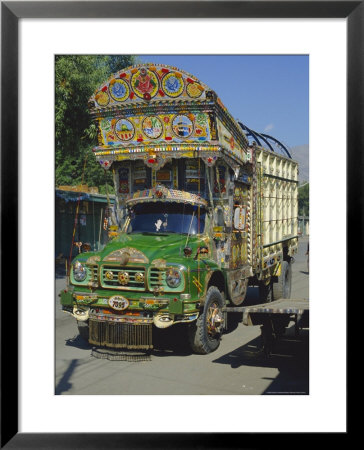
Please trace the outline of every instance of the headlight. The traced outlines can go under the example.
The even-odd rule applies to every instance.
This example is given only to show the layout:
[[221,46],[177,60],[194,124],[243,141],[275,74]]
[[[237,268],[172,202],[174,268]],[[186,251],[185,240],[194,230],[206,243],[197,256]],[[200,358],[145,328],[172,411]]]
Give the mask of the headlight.
[[180,271],[175,269],[169,269],[166,274],[166,282],[169,287],[174,288],[178,287],[181,283],[182,279],[182,275]]
[[78,261],[73,265],[73,275],[75,280],[79,282],[81,282],[85,280],[87,276],[87,270],[85,266],[83,265]]

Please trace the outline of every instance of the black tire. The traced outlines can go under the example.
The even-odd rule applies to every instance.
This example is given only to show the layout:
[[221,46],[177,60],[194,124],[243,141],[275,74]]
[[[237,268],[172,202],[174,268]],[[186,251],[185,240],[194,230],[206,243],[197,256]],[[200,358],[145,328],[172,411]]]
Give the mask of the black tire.
[[260,281],[259,284],[259,299],[260,303],[268,303],[272,301],[273,299],[272,284],[271,280],[267,285],[264,281]]
[[291,264],[287,261],[283,261],[282,264],[281,273],[276,283],[273,283],[273,300],[277,300],[280,298],[290,298],[291,294],[291,289],[292,271]]
[[191,324],[188,330],[188,335],[190,347],[195,353],[202,354],[207,354],[216,350],[219,346],[223,327],[222,323],[218,319],[215,323],[214,318],[222,318],[222,314],[221,309],[224,305],[223,298],[219,290],[214,286],[212,286],[208,289],[203,311],[195,322]]
[[89,341],[89,328],[88,321],[85,322],[81,321],[77,321],[77,324],[80,337],[87,342]]

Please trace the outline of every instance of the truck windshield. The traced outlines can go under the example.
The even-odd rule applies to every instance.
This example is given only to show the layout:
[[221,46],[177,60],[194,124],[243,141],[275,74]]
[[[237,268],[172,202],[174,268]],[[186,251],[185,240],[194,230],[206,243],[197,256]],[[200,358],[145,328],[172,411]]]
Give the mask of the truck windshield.
[[177,203],[154,202],[156,203],[145,203],[134,206],[130,212],[130,222],[127,233],[152,233],[163,234],[174,233],[195,235],[204,231],[205,221],[205,209],[201,207]]

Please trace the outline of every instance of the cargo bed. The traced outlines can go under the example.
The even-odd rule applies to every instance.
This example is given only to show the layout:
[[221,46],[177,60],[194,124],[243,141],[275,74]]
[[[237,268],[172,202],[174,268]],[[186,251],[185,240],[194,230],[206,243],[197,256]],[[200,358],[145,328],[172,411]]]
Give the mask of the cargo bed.
[[[267,303],[255,305],[234,307],[225,307],[222,312],[241,312],[244,314],[244,318],[248,318],[248,315],[255,313],[272,314],[282,314],[297,315],[301,315],[305,312],[309,312],[309,303],[308,299],[285,299],[281,298],[281,299]],[[246,323],[243,318],[244,325],[250,325],[252,324]]]
[[268,303],[248,306],[230,307],[223,308],[223,313],[243,313],[243,324],[248,326],[255,325],[261,325],[261,334],[263,342],[263,350],[268,357],[272,350],[274,342],[279,337],[284,334],[285,329],[292,320],[295,324],[295,332],[298,336],[300,328],[309,328],[309,299],[286,299],[282,298]]

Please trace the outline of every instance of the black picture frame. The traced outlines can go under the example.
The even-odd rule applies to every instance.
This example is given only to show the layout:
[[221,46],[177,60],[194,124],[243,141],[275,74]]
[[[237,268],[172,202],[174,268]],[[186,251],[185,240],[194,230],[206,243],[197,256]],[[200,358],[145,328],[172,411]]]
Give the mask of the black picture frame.
[[[70,1],[6,2],[1,2],[1,223],[1,280],[6,280],[18,266],[18,116],[18,91],[12,87],[18,83],[18,21],[22,18],[48,19],[53,18],[105,18],[116,17],[131,18],[135,17],[152,18],[188,18],[192,16],[182,1],[170,2],[169,7],[165,8],[165,2],[143,1],[88,2],[87,9],[84,2]],[[194,18],[347,18],[347,173],[348,177],[347,192],[347,286],[356,286],[361,274],[362,264],[352,263],[354,251],[362,253],[363,207],[363,183],[361,179],[363,171],[364,123],[363,105],[364,97],[364,1],[195,1],[193,9]],[[4,305],[1,301],[1,448],[33,449],[98,448],[236,448],[259,447],[262,439],[269,439],[267,433],[262,435],[235,433],[139,433],[18,433],[18,358],[17,289],[13,288],[11,295],[13,301],[11,321],[4,313]],[[4,281],[1,285],[2,300],[8,295]],[[288,444],[290,437],[280,437],[282,446]],[[14,105],[12,109],[7,108],[8,104]],[[11,229],[12,240],[8,238]]]

